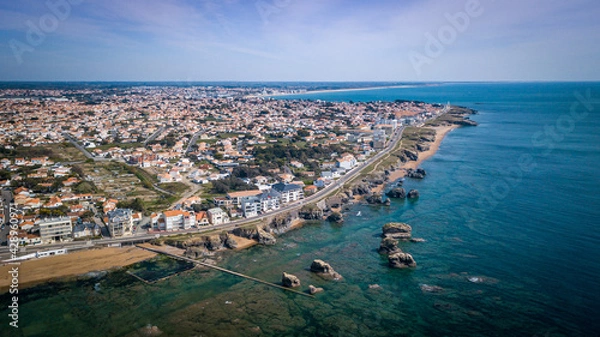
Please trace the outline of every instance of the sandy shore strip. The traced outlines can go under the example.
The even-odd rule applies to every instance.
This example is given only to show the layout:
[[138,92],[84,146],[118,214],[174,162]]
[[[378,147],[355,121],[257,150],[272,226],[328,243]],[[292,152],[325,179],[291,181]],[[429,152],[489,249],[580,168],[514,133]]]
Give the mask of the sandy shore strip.
[[[37,259],[27,260],[20,263],[18,279],[19,281],[19,289],[22,289],[53,280],[84,274],[93,271],[109,270],[126,266],[154,257],[157,254],[135,247],[118,248],[113,247],[109,248],[105,248],[85,250],[56,256]],[[0,266],[0,274],[4,276],[0,278],[0,293],[6,293],[11,281],[8,272],[17,265],[7,264]]]
[[[430,149],[423,152],[419,152],[417,161],[410,161],[404,164],[397,170],[390,173],[389,177],[389,181],[394,181],[405,176],[408,169],[415,169],[419,167],[421,163],[428,159],[435,154],[438,150],[445,136],[451,131],[459,127],[459,125],[450,125],[446,126],[432,127],[432,129],[436,130],[436,134],[434,142],[430,144]],[[380,185],[372,189],[373,193],[382,193],[384,188],[385,184],[384,185]]]

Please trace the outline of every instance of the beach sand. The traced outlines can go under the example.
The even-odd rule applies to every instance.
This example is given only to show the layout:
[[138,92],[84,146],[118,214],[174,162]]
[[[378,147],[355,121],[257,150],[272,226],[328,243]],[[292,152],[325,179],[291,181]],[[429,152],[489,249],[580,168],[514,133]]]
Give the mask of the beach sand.
[[[29,287],[52,280],[84,274],[93,271],[100,271],[127,266],[153,257],[157,254],[136,247],[116,248],[110,248],[103,248],[80,251],[56,256],[24,261],[20,263],[18,279],[20,289]],[[17,265],[8,264],[0,266],[0,274],[3,275],[0,279],[0,294],[7,291],[11,281],[8,272]]]
[[235,250],[237,251],[249,248],[258,244],[258,241],[241,237],[240,236],[232,235],[237,244],[237,248]]
[[[432,127],[432,129],[436,130],[436,134],[434,142],[431,143],[429,150],[423,152],[419,152],[417,161],[410,161],[402,165],[400,169],[389,173],[389,181],[394,181],[405,176],[408,169],[415,169],[419,167],[421,163],[428,159],[436,153],[440,146],[445,136],[451,131],[459,127],[458,125],[449,125],[447,126]],[[384,188],[385,184],[373,188],[372,191],[374,193],[382,193]]]

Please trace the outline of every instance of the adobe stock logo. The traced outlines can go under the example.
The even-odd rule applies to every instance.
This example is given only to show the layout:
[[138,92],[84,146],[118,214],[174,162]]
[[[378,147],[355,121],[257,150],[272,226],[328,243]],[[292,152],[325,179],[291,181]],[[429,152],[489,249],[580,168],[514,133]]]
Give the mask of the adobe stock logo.
[[49,12],[39,17],[38,22],[34,22],[28,19],[25,24],[28,28],[25,34],[25,42],[15,39],[9,40],[9,45],[17,62],[19,65],[23,63],[23,54],[26,52],[33,52],[37,46],[41,45],[45,40],[47,35],[57,30],[61,22],[65,21],[71,14],[72,10],[72,5],[82,4],[83,0],[47,0],[45,3]]
[[460,11],[454,14],[445,13],[447,23],[439,28],[435,36],[429,32],[425,33],[426,41],[423,52],[411,51],[408,56],[411,63],[418,76],[422,74],[422,66],[431,64],[445,52],[446,48],[454,43],[460,33],[464,33],[470,26],[472,18],[480,17],[485,12],[479,0],[467,0],[464,7],[464,11]]

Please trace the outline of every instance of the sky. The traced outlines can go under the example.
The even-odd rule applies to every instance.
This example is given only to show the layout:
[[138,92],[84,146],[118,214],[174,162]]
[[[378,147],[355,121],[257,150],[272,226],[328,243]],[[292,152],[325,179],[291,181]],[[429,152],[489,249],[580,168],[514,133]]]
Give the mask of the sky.
[[600,0],[240,0],[0,0],[0,81],[360,81],[600,81]]

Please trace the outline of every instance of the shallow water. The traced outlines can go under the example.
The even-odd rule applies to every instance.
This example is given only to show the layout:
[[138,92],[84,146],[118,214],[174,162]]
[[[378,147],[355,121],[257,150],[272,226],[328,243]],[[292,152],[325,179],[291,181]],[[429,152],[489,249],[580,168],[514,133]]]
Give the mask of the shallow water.
[[[600,331],[600,282],[600,236],[597,227],[600,216],[600,106],[594,105],[585,117],[574,122],[572,131],[560,133],[561,138],[541,144],[534,140],[536,133],[565,120],[578,92],[598,97],[600,85],[593,83],[518,84],[455,84],[438,86],[322,94],[311,98],[343,100],[409,99],[465,105],[481,110],[474,118],[481,126],[454,130],[445,139],[437,154],[422,165],[429,173],[423,181],[407,180],[404,188],[418,188],[422,196],[416,202],[394,201],[390,207],[359,205],[346,214],[344,225],[312,224],[279,237],[276,246],[251,248],[243,252],[226,254],[219,265],[259,278],[279,283],[283,271],[298,275],[305,291],[310,283],[326,290],[311,299],[214,271],[192,269],[150,285],[141,283],[121,270],[101,279],[47,285],[21,293],[21,329],[2,329],[2,336],[135,336],[146,324],[156,325],[166,336],[568,336],[596,336]],[[414,236],[428,240],[421,243],[401,243],[401,248],[413,255],[419,266],[410,270],[388,269],[385,258],[377,253],[382,225],[391,220],[411,223]],[[316,257],[327,261],[345,278],[340,281],[326,281],[306,270]],[[518,164],[522,155],[530,159],[527,165]],[[381,289],[368,289],[377,283]],[[93,290],[98,282],[101,291]]]

